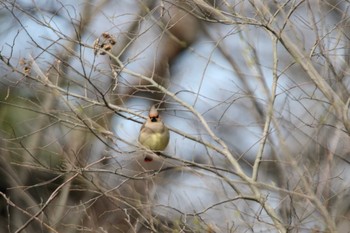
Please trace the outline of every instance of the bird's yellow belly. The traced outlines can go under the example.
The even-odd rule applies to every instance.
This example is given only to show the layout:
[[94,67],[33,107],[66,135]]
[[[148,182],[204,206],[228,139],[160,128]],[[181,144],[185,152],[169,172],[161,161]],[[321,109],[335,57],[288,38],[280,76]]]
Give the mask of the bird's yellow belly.
[[168,138],[163,135],[159,133],[156,133],[151,135],[142,142],[140,143],[144,146],[151,150],[158,151],[164,150],[168,143]]

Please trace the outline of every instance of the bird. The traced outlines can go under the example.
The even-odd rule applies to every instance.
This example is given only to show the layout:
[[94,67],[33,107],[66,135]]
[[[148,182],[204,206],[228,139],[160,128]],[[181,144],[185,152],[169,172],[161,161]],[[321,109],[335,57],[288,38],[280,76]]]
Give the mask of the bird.
[[[163,120],[162,122],[161,118],[154,104],[149,110],[149,114],[147,119],[141,127],[138,139],[139,143],[144,147],[149,150],[157,154],[158,154],[166,148],[169,142],[170,136],[168,127],[164,125]],[[145,162],[150,162],[154,160],[150,155],[146,155],[144,159]]]

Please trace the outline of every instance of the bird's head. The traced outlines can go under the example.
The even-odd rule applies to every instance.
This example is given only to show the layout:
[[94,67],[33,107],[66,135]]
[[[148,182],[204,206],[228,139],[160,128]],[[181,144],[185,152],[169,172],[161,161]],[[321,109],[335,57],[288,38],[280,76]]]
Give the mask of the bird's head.
[[160,121],[160,117],[158,112],[154,105],[153,105],[150,110],[149,113],[149,120],[152,122],[158,122]]

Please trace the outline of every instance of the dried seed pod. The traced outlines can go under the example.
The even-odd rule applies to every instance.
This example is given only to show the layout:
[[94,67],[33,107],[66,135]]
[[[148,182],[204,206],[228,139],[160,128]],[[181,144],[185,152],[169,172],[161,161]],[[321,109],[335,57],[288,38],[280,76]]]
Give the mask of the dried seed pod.
[[99,38],[97,38],[94,42],[93,44],[94,54],[96,56],[98,52],[99,48]]
[[95,55],[99,52],[100,55],[105,55],[106,53],[106,51],[111,51],[112,47],[116,44],[116,40],[115,37],[107,32],[103,32],[100,37],[95,40],[93,46]]
[[32,66],[32,62],[28,61],[24,58],[21,58],[19,62],[19,63],[23,68],[23,73],[26,75],[24,76],[28,76],[30,74]]

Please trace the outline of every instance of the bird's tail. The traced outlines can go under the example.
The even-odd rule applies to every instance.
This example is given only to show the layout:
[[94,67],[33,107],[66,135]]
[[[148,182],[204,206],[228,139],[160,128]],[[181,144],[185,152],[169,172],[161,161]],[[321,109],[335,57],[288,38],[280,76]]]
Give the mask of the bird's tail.
[[144,162],[152,162],[153,160],[154,159],[150,156],[146,156],[144,159]]

